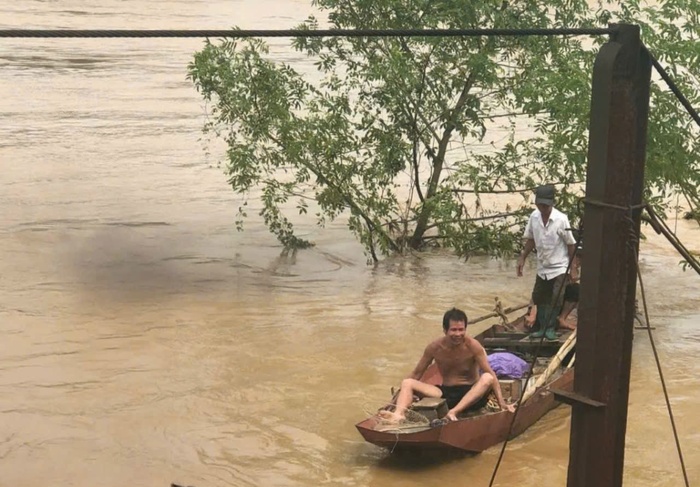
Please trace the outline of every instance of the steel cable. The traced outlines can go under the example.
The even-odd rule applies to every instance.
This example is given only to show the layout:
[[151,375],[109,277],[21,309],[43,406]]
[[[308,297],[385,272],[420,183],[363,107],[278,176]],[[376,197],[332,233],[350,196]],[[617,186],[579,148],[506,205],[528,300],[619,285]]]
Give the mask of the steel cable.
[[0,37],[9,38],[173,38],[214,37],[237,38],[266,37],[472,37],[495,36],[514,36],[603,35],[615,33],[617,29],[613,26],[609,28],[537,28],[515,29],[329,29],[321,30],[301,28],[295,29],[265,30],[222,29],[210,30],[130,30],[123,29],[111,30],[25,29],[0,29]]
[[[646,327],[657,368],[670,421],[676,447],[678,454],[685,485],[689,487],[689,481],[683,455],[679,437],[668,392],[660,360],[653,336],[652,331],[644,286],[638,259],[640,257],[634,241],[630,241],[635,263],[635,270],[639,281],[643,307],[646,324]],[[630,221],[631,232],[634,232],[634,221],[629,215],[625,218]]]
[[661,77],[666,83],[669,88],[694,120],[700,127],[700,116],[696,110],[692,106],[688,100],[683,94],[666,70],[662,67],[658,61],[649,50],[646,46],[642,46],[648,54],[654,67]]

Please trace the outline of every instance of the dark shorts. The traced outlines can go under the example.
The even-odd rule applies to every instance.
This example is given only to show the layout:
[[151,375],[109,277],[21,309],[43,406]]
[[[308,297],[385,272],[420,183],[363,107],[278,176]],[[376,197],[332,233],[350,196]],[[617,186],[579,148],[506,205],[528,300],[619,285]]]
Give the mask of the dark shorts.
[[539,306],[543,305],[550,306],[556,309],[562,306],[564,299],[564,286],[566,286],[568,279],[568,274],[565,273],[550,279],[546,280],[537,275],[534,287],[532,293],[532,299],[534,304]]
[[[472,387],[472,385],[461,385],[451,386],[440,385],[436,386],[442,391],[442,398],[446,399],[447,406],[451,409],[455,407],[464,396]],[[485,394],[474,403],[468,407],[465,411],[479,409],[485,406],[488,401],[488,393]]]

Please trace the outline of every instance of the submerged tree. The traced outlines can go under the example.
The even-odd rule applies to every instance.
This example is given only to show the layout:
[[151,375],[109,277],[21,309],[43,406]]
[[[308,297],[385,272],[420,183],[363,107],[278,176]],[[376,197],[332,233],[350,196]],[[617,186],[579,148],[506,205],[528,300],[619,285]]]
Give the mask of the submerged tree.
[[[576,219],[576,195],[585,176],[592,63],[601,44],[608,39],[564,36],[488,37],[296,38],[292,46],[314,60],[322,80],[312,83],[288,64],[270,60],[265,42],[258,40],[208,42],[189,67],[189,75],[210,106],[211,122],[205,127],[227,142],[227,170],[233,189],[248,198],[252,189],[261,192],[263,220],[286,248],[300,248],[311,244],[296,235],[287,211],[314,212],[320,225],[347,212],[349,226],[376,262],[379,254],[438,245],[455,249],[461,256],[483,251],[495,256],[510,253],[519,245],[521,226],[531,208],[528,202],[531,189],[542,181],[560,184],[559,207]],[[353,29],[476,28],[536,28],[605,26],[612,21],[642,24],[643,41],[669,70],[696,107],[698,100],[700,1],[670,0],[657,7],[645,7],[637,0],[589,7],[587,0],[520,1],[412,0],[314,0],[331,28]],[[698,206],[700,175],[695,126],[665,86],[656,84],[653,88],[648,148],[647,196],[661,206],[673,190],[683,195],[691,206]],[[299,29],[317,29],[320,21],[310,17]],[[522,196],[502,199],[490,197],[505,192]],[[239,212],[244,218],[246,199]]]

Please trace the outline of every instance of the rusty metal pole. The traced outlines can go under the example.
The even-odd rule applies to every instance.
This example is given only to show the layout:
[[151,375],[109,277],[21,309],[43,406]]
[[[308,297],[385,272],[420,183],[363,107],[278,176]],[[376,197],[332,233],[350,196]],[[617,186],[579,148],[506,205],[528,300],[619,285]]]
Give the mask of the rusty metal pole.
[[641,209],[625,210],[606,205],[629,208],[642,202],[651,63],[646,50],[641,46],[639,26],[618,24],[618,30],[601,49],[596,59],[593,72],[585,215],[585,263],[582,269],[574,392],[571,402],[573,406],[570,442],[570,458],[567,487],[617,487],[622,486],[636,285],[636,272],[634,236],[639,234]]

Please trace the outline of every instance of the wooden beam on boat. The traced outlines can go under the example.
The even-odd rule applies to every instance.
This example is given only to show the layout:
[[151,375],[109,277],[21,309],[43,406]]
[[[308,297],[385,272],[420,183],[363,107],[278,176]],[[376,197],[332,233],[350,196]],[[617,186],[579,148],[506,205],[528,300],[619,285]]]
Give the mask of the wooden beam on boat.
[[567,391],[558,389],[550,388],[550,392],[554,394],[555,398],[560,401],[570,405],[578,404],[582,404],[586,406],[597,408],[606,406],[602,402],[591,400],[591,399],[572,392]]
[[586,260],[582,269],[574,389],[575,396],[606,405],[595,407],[573,400],[570,445],[570,458],[567,487],[617,487],[622,486],[636,285],[636,264],[644,172],[651,64],[648,55],[641,45],[639,26],[618,24],[616,31],[601,49],[596,59],[593,72],[590,128],[584,223]]
[[548,340],[542,341],[538,339],[531,339],[526,336],[524,337],[515,338],[507,337],[502,337],[484,338],[482,345],[487,348],[500,347],[510,348],[551,349],[558,350],[560,346],[565,342],[561,338],[551,341]]

